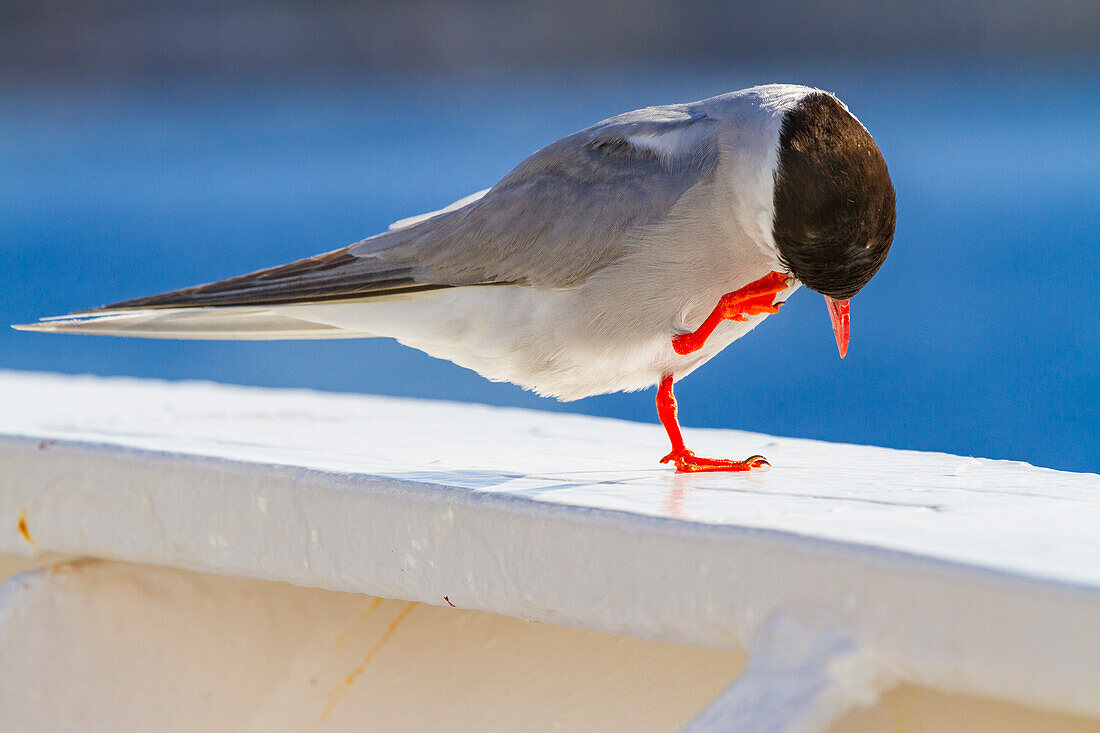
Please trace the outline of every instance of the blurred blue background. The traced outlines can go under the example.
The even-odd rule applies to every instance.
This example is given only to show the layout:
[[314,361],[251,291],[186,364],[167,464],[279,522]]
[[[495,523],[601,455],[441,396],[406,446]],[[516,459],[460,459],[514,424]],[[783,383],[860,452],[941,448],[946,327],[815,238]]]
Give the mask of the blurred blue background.
[[[15,323],[225,277],[340,247],[490,185],[533,150],[597,120],[640,106],[697,99],[759,83],[791,80],[835,91],[874,134],[891,169],[898,198],[898,229],[892,253],[875,280],[852,302],[852,349],[839,361],[822,298],[804,289],[776,316],[676,387],[686,426],[733,427],[778,434],[1021,460],[1062,469],[1100,471],[1100,297],[1097,293],[1100,212],[1100,3],[898,3],[868,12],[860,2],[807,7],[775,2],[727,9],[702,3],[653,0],[642,5],[473,2],[353,3],[8,3],[0,9],[0,323]],[[415,396],[579,412],[654,422],[653,393],[607,395],[567,404],[546,400],[386,341],[233,343],[152,341],[30,334],[1,329],[0,368],[217,381]]]

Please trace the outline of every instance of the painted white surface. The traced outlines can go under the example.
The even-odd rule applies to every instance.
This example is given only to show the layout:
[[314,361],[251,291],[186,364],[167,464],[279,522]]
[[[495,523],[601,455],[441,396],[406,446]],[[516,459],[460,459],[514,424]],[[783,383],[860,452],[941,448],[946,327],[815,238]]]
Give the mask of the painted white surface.
[[151,731],[253,732],[322,731],[672,731],[689,721],[738,674],[744,660],[737,653],[661,643],[525,622],[500,616],[259,581],[239,580],[157,567],[95,561],[74,563],[15,577],[0,591],[0,706],[3,730],[23,733]]
[[[875,687],[904,681],[1100,717],[1100,478],[1002,462],[787,439],[730,431],[689,431],[688,440],[700,454],[767,455],[775,467],[763,474],[682,476],[654,463],[666,448],[660,427],[574,416],[372,397],[7,373],[0,376],[0,461],[0,551],[28,553],[37,550],[120,558],[390,597],[470,608],[658,640],[672,640],[728,649],[749,647],[764,624],[780,615],[812,628],[825,624],[857,638]],[[17,531],[21,516],[35,548]]]
[[[740,653],[663,643],[523,621],[499,615],[299,587],[283,583],[236,579],[120,562],[78,561],[17,576],[0,589],[0,710],[4,711],[3,729],[29,733],[62,731],[323,731],[549,731],[672,731],[689,721],[737,675],[745,660]],[[871,707],[858,707],[829,730],[835,733],[1099,733],[1100,722],[903,686]],[[790,685],[790,672],[818,668],[820,645],[798,643],[814,637],[780,628],[773,642],[788,651],[758,656],[733,690],[749,679],[762,694],[806,691],[806,684]],[[725,695],[693,722],[694,730],[762,732],[767,722],[782,722],[785,710],[774,705],[743,705]],[[846,679],[843,654],[824,670],[835,684]],[[823,677],[813,673],[795,676],[802,683]]]

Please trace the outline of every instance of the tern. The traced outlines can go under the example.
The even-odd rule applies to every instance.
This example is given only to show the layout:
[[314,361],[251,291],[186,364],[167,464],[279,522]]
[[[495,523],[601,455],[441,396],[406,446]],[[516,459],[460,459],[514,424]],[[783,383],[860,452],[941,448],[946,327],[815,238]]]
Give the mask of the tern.
[[560,400],[658,386],[656,409],[673,447],[662,460],[680,471],[746,471],[769,464],[761,455],[739,460],[702,458],[686,448],[678,422],[672,382],[685,377],[779,309],[801,284],[824,295],[841,358],[849,342],[849,300],[871,280],[886,258],[895,232],[895,194],[883,155],[865,127],[834,94],[802,85],[763,85],[694,102],[643,108],[598,123],[534,152],[494,186],[434,212],[395,222],[389,230],[338,250],[221,281],[125,301],[15,328],[38,331],[185,339],[303,339],[385,337],[471,369],[493,381],[507,381]]

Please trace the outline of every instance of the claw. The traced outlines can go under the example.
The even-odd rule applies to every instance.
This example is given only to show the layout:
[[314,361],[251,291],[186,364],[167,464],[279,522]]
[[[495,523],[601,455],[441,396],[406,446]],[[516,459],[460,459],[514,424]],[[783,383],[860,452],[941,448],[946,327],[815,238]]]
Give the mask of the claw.
[[753,455],[743,461],[752,468],[756,469],[765,468],[765,467],[770,468],[771,464],[767,459],[760,455]]

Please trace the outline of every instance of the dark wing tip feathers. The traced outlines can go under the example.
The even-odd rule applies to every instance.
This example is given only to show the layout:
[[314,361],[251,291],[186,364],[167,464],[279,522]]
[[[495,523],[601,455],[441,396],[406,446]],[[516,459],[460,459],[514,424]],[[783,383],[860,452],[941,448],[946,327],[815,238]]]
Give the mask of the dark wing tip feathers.
[[414,277],[412,265],[392,266],[373,259],[354,256],[348,248],[212,283],[115,303],[84,312],[93,313],[98,311],[216,306],[253,306],[298,304],[366,298],[415,292],[449,287],[443,284],[420,282]]
[[[363,299],[467,285],[539,283],[556,287],[571,286],[617,255],[616,235],[629,225],[642,225],[665,213],[699,178],[682,174],[682,167],[707,171],[717,162],[717,148],[711,144],[685,155],[683,160],[665,161],[655,151],[632,144],[629,137],[638,134],[663,134],[707,120],[707,115],[672,106],[640,110],[613,118],[555,143],[531,156],[501,180],[486,197],[470,205],[329,253],[213,283],[115,303],[83,313],[122,310],[216,306],[268,306]],[[551,237],[557,230],[533,212],[547,209],[553,193],[592,193],[592,183],[602,183],[605,192],[578,214],[576,238]],[[608,164],[620,181],[628,181],[638,203],[625,209],[620,196],[607,193]],[[525,195],[533,191],[535,200],[524,205],[528,221],[518,228],[507,216],[514,216],[519,207],[507,208],[507,193],[512,189]],[[495,193],[504,213],[482,208]],[[540,258],[528,258],[523,251],[535,244],[544,248]],[[579,247],[590,256],[572,259],[568,256]],[[547,176],[556,186],[545,186]]]

